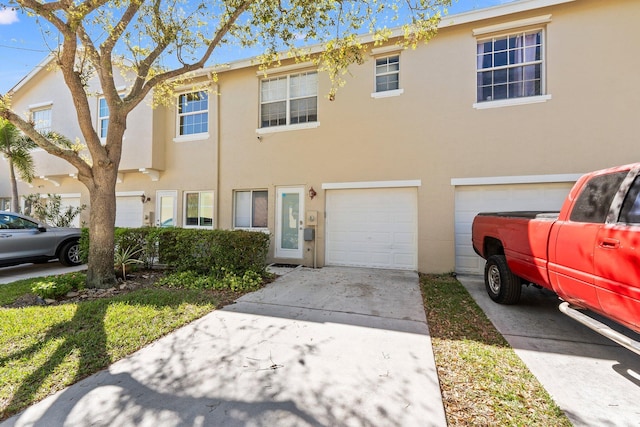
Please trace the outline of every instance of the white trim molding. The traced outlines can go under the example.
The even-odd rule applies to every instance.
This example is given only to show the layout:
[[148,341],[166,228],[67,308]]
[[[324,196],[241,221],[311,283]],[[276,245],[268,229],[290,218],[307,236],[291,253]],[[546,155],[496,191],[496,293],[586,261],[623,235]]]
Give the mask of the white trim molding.
[[378,99],[392,97],[399,96],[403,94],[404,93],[404,89],[394,89],[396,90],[391,90],[371,93],[371,97],[374,99]]
[[314,129],[320,127],[320,122],[318,121],[316,122],[308,122],[299,124],[287,125],[272,126],[261,128],[256,129],[256,134],[260,135],[281,132],[310,129]]
[[322,183],[321,187],[323,190],[346,189],[356,189],[379,188],[394,188],[417,187],[421,187],[421,180],[399,180],[395,181],[378,181],[356,182],[327,183]]
[[474,29],[472,31],[473,36],[477,37],[482,35],[510,30],[523,27],[545,24],[551,22],[551,14],[540,16],[497,24]]
[[395,53],[399,53],[406,49],[405,47],[401,45],[394,44],[392,45],[378,47],[371,49],[370,55],[372,56],[385,55]]
[[317,68],[317,65],[310,61],[295,63],[290,65],[282,66],[275,67],[264,70],[259,70],[255,73],[258,77],[265,78],[269,76],[274,75],[296,71],[308,68]]
[[48,102],[44,102],[33,104],[28,105],[28,109],[31,110],[43,109],[43,108],[52,106],[53,105],[53,101],[46,101]]
[[116,192],[116,197],[132,197],[137,196],[139,197],[145,194],[144,191],[125,191],[121,192]]
[[472,105],[473,108],[478,110],[504,107],[529,104],[542,103],[546,102],[552,99],[552,94],[544,94],[546,95],[533,96],[516,98],[502,99],[504,100],[489,101],[477,102]]
[[584,174],[553,174],[551,175],[538,175],[516,176],[477,177],[467,178],[451,178],[451,186],[469,186],[492,185],[525,184],[548,183],[570,183],[575,182]]

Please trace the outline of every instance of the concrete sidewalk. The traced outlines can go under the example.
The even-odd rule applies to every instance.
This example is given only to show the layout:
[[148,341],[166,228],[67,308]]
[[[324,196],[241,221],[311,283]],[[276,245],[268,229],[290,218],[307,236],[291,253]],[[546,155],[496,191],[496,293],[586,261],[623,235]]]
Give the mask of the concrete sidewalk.
[[53,395],[0,425],[5,426],[291,426],[447,426],[416,272],[326,267],[318,270],[302,268],[295,269],[260,291],[244,296],[235,304],[214,312],[167,336],[105,370]]

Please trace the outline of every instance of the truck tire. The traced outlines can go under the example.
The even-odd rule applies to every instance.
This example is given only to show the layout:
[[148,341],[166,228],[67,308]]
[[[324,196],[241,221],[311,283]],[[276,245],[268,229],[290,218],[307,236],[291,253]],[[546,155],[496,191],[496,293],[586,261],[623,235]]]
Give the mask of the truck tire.
[[72,241],[65,244],[60,251],[59,257],[59,261],[65,266],[76,266],[82,264],[80,257],[80,249],[78,241]]
[[485,265],[484,276],[485,285],[487,292],[492,300],[501,304],[516,304],[519,300],[521,295],[522,285],[520,278],[511,272],[509,268],[504,255],[492,255],[487,260]]

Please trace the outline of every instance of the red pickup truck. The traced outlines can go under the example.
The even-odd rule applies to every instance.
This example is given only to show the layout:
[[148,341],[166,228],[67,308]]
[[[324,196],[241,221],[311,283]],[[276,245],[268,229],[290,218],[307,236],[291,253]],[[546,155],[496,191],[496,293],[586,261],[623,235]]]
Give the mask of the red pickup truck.
[[559,213],[541,212],[516,212],[480,213],[473,219],[472,240],[475,252],[486,260],[484,278],[486,290],[493,301],[504,304],[514,304],[518,302],[523,284],[534,284],[553,290],[564,301],[559,308],[565,313],[640,355],[640,343],[610,328],[580,309],[588,309],[613,320],[640,334],[640,163],[588,173],[580,178],[569,193]]

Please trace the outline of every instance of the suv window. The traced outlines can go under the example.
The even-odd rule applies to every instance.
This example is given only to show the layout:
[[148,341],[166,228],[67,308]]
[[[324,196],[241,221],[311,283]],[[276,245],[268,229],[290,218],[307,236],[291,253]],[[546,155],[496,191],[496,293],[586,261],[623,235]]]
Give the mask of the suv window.
[[34,229],[38,227],[38,224],[19,217],[14,216],[12,215],[4,214],[0,216],[0,229]]
[[635,178],[635,179],[631,187],[626,196],[622,206],[620,215],[619,222],[630,224],[640,224],[640,176]]
[[629,172],[625,171],[593,177],[585,186],[578,197],[570,216],[570,220],[576,222],[599,223],[604,223],[609,212],[614,197],[623,180]]

